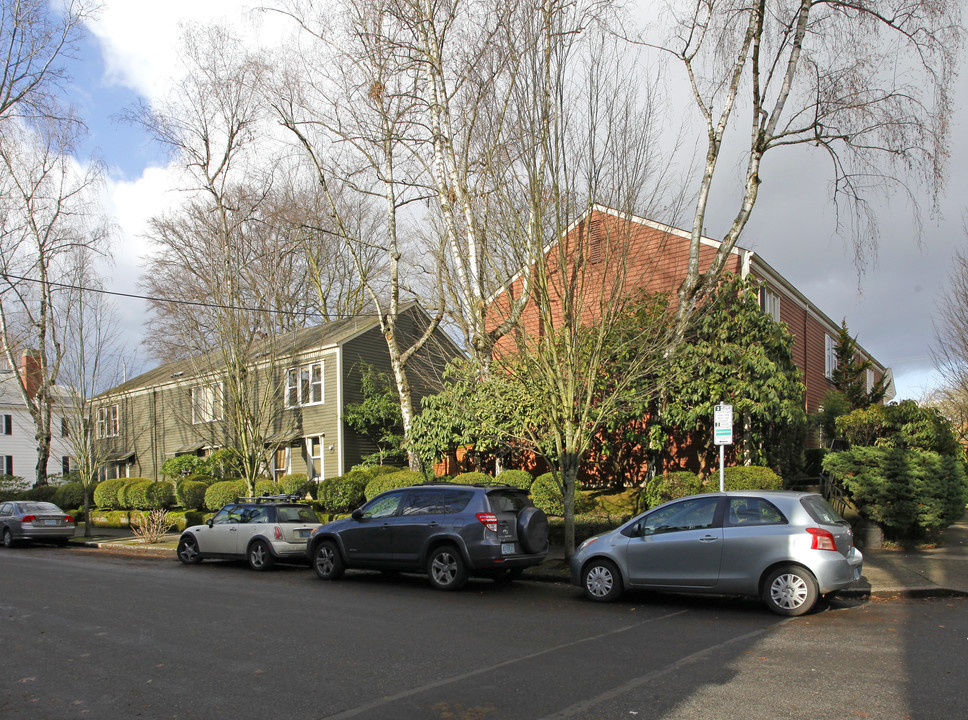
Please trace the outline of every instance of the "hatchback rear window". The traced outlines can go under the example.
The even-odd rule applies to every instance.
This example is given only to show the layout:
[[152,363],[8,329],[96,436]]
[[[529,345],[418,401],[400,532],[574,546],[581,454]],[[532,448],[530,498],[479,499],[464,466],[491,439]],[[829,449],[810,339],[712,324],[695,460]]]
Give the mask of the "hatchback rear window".
[[498,513],[503,512],[512,512],[517,513],[532,504],[527,495],[523,492],[516,492],[505,490],[492,491],[487,493],[487,497],[489,501],[492,512]]
[[313,512],[311,508],[303,506],[292,506],[288,507],[277,507],[277,521],[281,523],[318,523],[319,521]]
[[820,495],[811,495],[801,499],[801,504],[816,523],[830,525],[842,524],[846,522]]

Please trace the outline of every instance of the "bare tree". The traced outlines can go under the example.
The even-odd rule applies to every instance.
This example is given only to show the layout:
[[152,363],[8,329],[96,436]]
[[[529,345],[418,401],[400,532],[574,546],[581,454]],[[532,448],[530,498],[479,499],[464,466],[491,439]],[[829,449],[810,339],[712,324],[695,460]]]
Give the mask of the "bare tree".
[[[931,396],[930,403],[951,420],[964,446],[968,432],[968,255],[960,251],[955,254],[953,267],[949,273],[947,290],[938,305],[935,326],[936,341],[933,352],[935,365],[942,379],[942,383]],[[963,232],[968,238],[968,218],[965,219]]]
[[[842,0],[758,0],[752,3],[733,0],[689,0],[673,5],[671,40],[654,44],[682,63],[706,133],[706,151],[691,230],[691,251],[688,273],[679,291],[678,322],[681,333],[693,309],[718,281],[725,262],[751,216],[762,180],[762,161],[768,152],[788,146],[816,147],[826,155],[831,167],[834,202],[848,210],[837,218],[848,227],[858,265],[877,248],[877,221],[872,199],[897,190],[914,202],[916,188],[926,186],[936,201],[945,176],[951,109],[950,91],[964,37],[961,19],[963,4],[957,0],[889,0],[885,2]],[[717,237],[722,244],[706,269],[699,266],[700,241],[707,221],[707,210],[728,130],[739,121],[747,123],[746,140],[741,143],[746,159],[742,193],[732,221]]]
[[95,200],[95,193],[100,181],[99,168],[92,164],[85,170],[77,168],[56,135],[49,135],[46,140],[30,131],[8,126],[0,141],[0,258],[0,331],[3,351],[12,368],[17,365],[15,356],[18,351],[29,350],[35,361],[34,381],[19,384],[22,398],[34,422],[38,456],[35,481],[37,485],[47,485],[47,467],[50,451],[52,411],[57,400],[55,390],[63,359],[73,338],[66,332],[64,318],[72,307],[63,301],[65,280],[70,286],[72,257],[82,251],[93,254],[105,253],[108,231]]
[[96,14],[100,3],[81,0],[70,0],[57,9],[46,0],[8,0],[0,5],[0,47],[2,51],[3,71],[0,75],[0,121],[15,119],[37,127],[44,126],[59,127],[62,135],[67,124],[77,126],[79,122],[70,109],[63,106],[58,95],[67,79],[63,63],[72,56],[75,46],[83,31],[83,23]]

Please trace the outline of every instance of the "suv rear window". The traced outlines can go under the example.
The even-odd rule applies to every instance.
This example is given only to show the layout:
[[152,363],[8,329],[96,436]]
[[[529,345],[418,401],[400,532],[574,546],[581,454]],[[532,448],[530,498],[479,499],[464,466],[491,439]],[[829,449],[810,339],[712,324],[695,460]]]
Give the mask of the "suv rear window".
[[524,509],[532,505],[526,493],[522,491],[518,492],[509,490],[496,490],[487,492],[487,497],[489,501],[492,512],[498,513],[505,512],[512,512],[517,513]]
[[811,495],[801,499],[801,504],[816,523],[830,525],[842,524],[846,521],[819,495]]

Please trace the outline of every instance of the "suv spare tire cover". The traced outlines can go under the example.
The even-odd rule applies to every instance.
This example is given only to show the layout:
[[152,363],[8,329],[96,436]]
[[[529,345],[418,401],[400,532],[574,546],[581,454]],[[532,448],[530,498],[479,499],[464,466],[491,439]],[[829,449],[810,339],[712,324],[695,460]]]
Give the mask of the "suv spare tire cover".
[[532,506],[524,509],[518,514],[517,523],[518,538],[525,552],[533,554],[545,551],[548,546],[549,525],[546,514],[537,507]]

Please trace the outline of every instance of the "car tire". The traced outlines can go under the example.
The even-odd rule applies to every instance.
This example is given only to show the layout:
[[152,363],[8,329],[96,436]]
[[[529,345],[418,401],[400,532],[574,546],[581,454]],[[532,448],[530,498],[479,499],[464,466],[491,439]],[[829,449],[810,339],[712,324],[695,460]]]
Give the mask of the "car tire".
[[622,593],[623,588],[621,576],[616,565],[609,560],[601,558],[591,560],[583,569],[581,576],[581,585],[587,597],[591,600],[597,602],[610,602],[616,600]]
[[546,514],[538,508],[533,506],[523,509],[519,514],[517,520],[517,536],[522,547],[529,555],[544,552],[548,549],[548,540],[549,526]]
[[177,557],[184,564],[189,565],[198,564],[203,560],[199,550],[197,541],[192,535],[186,535],[179,539],[176,551]]
[[814,607],[818,599],[818,589],[817,584],[811,573],[799,566],[789,565],[778,568],[768,575],[763,586],[763,600],[769,609],[776,614],[787,616],[799,616],[807,613]]
[[273,567],[274,563],[274,559],[271,550],[266,542],[262,540],[255,540],[249,546],[246,555],[249,566],[252,570],[259,571],[266,571]]
[[315,573],[319,579],[330,581],[339,579],[344,573],[345,567],[338,548],[334,542],[330,541],[323,541],[318,544],[313,553],[313,560],[312,565]]
[[434,588],[445,591],[453,591],[462,588],[466,583],[468,575],[465,564],[457,547],[450,545],[443,545],[434,549],[430,554],[427,561],[427,572],[431,583]]
[[4,528],[3,535],[3,545],[7,548],[11,548],[15,546],[15,542],[13,538],[11,530],[8,528]]

